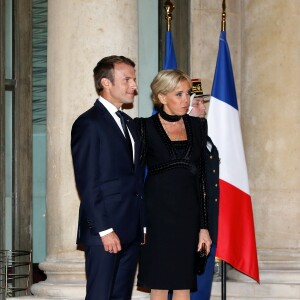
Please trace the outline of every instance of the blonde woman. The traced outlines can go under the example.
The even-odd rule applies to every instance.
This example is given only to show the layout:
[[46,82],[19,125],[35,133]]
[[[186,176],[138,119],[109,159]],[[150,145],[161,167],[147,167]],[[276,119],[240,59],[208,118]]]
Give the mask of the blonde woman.
[[203,118],[190,117],[187,113],[190,103],[191,81],[188,75],[178,70],[163,70],[158,73],[151,84],[153,102],[158,108],[158,113],[148,118],[135,120],[139,124],[143,146],[143,156],[148,170],[145,182],[145,191],[144,196],[146,208],[147,228],[147,243],[142,246],[138,277],[138,286],[144,288],[151,289],[151,300],[166,300],[168,296],[168,291],[173,289],[173,300],[190,300],[190,289],[196,289],[196,276],[195,261],[196,253],[204,242],[209,252],[211,241],[207,227],[207,206],[206,197],[207,193],[205,163],[205,151],[207,136],[207,121]]

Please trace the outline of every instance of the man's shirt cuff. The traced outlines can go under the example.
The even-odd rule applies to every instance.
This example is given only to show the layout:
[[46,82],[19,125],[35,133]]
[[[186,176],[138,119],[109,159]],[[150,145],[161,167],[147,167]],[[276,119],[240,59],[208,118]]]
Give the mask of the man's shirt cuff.
[[114,231],[113,230],[111,227],[110,229],[109,229],[99,232],[100,237],[102,237]]

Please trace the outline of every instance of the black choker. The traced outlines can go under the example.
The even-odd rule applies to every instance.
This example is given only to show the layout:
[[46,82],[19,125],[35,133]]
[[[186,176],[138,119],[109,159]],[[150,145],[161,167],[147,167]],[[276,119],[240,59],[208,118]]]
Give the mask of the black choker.
[[176,115],[170,115],[166,113],[163,109],[160,109],[159,112],[160,116],[165,120],[169,122],[176,122],[180,120],[182,116]]

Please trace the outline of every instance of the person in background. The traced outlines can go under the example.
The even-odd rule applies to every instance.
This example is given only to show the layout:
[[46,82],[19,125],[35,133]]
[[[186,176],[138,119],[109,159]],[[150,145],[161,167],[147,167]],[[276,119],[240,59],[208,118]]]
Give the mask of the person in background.
[[78,117],[72,126],[71,139],[71,147],[76,184],[80,200],[77,243],[85,246],[85,263],[87,280],[86,291],[86,300],[108,300],[112,299],[125,300],[131,299],[132,290],[140,249],[140,244],[143,240],[144,215],[143,210],[143,169],[140,163],[140,141],[133,120],[120,109],[123,104],[132,104],[137,93],[135,63],[127,57],[112,55],[104,58],[98,62],[93,71],[95,88],[99,96],[92,108]]
[[207,207],[206,195],[207,191],[205,163],[205,155],[207,140],[207,122],[205,118],[198,118],[190,117],[187,113],[189,107],[192,84],[188,75],[178,70],[162,70],[156,75],[151,84],[153,104],[158,106],[158,113],[148,118],[137,118],[142,138],[142,155],[147,166],[147,173],[144,193],[147,224],[147,242],[141,249],[138,277],[138,287],[151,290],[151,300],[168,300],[168,291],[173,289],[173,300],[190,300],[190,289],[196,289],[196,254],[204,243],[210,252],[211,240],[208,230]]
[[[209,300],[211,292],[214,271],[216,247],[217,242],[218,226],[219,202],[219,159],[218,150],[211,140],[208,136],[205,157],[206,161],[206,165],[208,189],[208,193],[209,197],[208,202],[208,227],[212,242],[211,252],[209,254],[205,270],[203,274],[197,276],[197,291],[191,293],[191,300]],[[204,96],[200,79],[193,79],[193,90],[194,94],[191,98],[189,113],[191,116],[202,118],[206,117],[206,108],[205,103],[209,102],[209,95],[205,95]]]

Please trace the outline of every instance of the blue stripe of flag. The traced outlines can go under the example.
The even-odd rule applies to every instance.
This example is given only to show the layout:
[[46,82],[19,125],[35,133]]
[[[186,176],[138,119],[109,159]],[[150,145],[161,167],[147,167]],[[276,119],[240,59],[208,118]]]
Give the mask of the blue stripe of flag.
[[165,50],[164,65],[163,69],[176,69],[177,67],[176,57],[175,54],[172,37],[172,33],[169,31],[167,31],[165,37]]
[[231,61],[229,47],[226,38],[226,31],[220,33],[219,49],[216,67],[211,95],[216,98],[230,105],[238,111],[238,106],[235,87],[234,78]]
[[[173,45],[172,34],[170,31],[167,31],[165,37],[165,47],[164,66],[163,68],[164,70],[169,69],[175,69],[177,68],[177,64],[176,59],[174,47]],[[156,108],[154,106],[152,113],[152,115],[156,114],[157,112]]]

